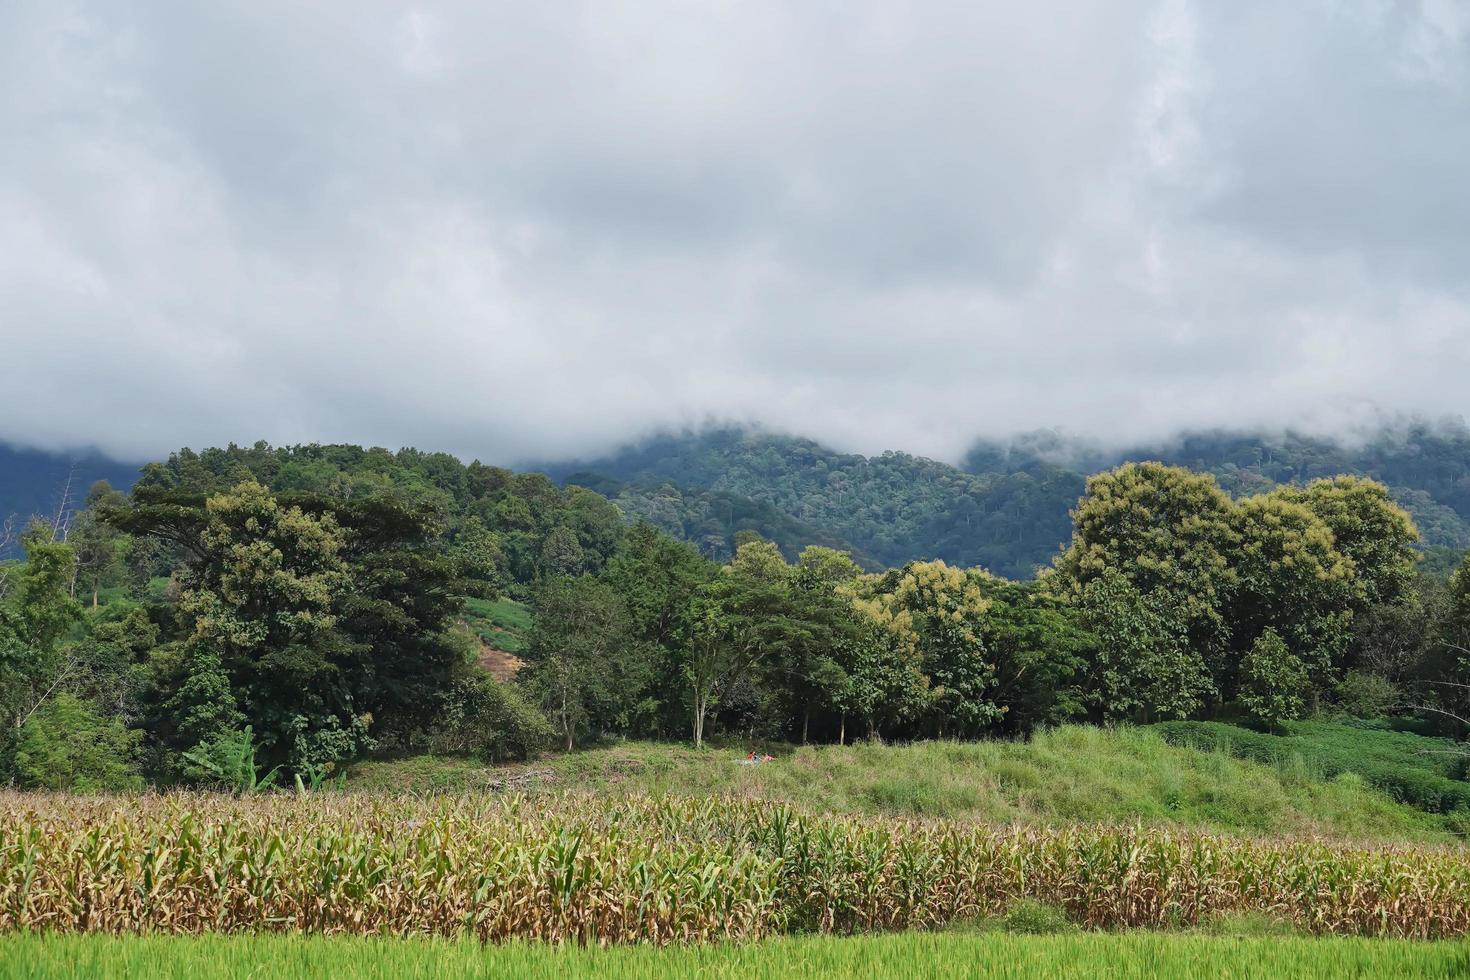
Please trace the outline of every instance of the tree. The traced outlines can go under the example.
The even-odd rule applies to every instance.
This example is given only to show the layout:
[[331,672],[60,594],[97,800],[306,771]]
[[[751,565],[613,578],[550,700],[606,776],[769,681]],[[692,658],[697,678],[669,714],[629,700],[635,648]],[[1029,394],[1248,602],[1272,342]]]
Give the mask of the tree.
[[0,707],[12,732],[20,727],[61,688],[67,673],[65,635],[82,614],[79,606],[69,593],[74,559],[70,546],[50,541],[47,534],[25,535],[26,561],[14,577],[11,600],[0,611]]
[[837,700],[837,706],[842,713],[839,742],[846,741],[846,716],[851,714],[864,720],[868,738],[878,738],[882,724],[905,723],[923,716],[930,704],[929,680],[922,672],[917,643],[906,614],[902,612],[896,620],[881,603],[856,599],[853,606],[857,627],[850,639],[839,648],[837,656],[847,682]]
[[984,588],[990,604],[982,627],[985,646],[996,665],[997,675],[994,698],[1006,709],[1003,722],[1006,731],[1024,734],[1040,726],[1059,724],[1087,711],[1076,680],[1084,674],[1089,654],[1098,647],[1097,638],[1084,627],[1079,609],[1069,600],[1036,583],[1015,583],[993,578]]
[[540,574],[547,577],[579,575],[583,570],[585,559],[582,548],[574,531],[566,527],[557,527],[548,534],[542,544],[539,564]]
[[1377,481],[1346,475],[1327,479],[1315,480],[1303,487],[1283,486],[1271,495],[1309,508],[1332,533],[1334,549],[1354,563],[1358,593],[1354,600],[1360,610],[1373,605],[1397,605],[1412,597],[1416,556],[1413,547],[1419,540],[1419,533],[1410,515],[1393,500],[1385,486]]
[[1241,663],[1240,701],[1253,716],[1265,724],[1276,727],[1284,721],[1300,717],[1307,705],[1305,694],[1310,690],[1311,678],[1307,664],[1289,649],[1286,643],[1274,629],[1267,628],[1258,637]]
[[[1349,636],[1356,585],[1354,563],[1336,550],[1332,532],[1310,509],[1279,495],[1271,494],[1242,500],[1237,511],[1238,545],[1233,561],[1238,584],[1229,610],[1236,648],[1243,655],[1267,629],[1274,629],[1309,669],[1313,684],[1321,689],[1336,679]],[[1236,676],[1228,665],[1217,672],[1217,681],[1227,695],[1235,688]]]
[[1190,646],[1186,622],[1163,589],[1144,594],[1122,573],[1109,568],[1086,585],[1081,599],[1082,623],[1097,640],[1084,676],[1083,698],[1104,721],[1185,717],[1198,709],[1213,689],[1208,668],[1202,657]]
[[530,636],[522,676],[525,687],[537,693],[561,737],[566,751],[573,751],[579,734],[627,726],[641,706],[644,691],[651,678],[651,664],[646,647],[636,640],[627,611],[612,589],[592,576],[555,578],[543,584],[536,594],[533,608],[535,625]]
[[784,572],[792,601],[791,616],[805,626],[803,641],[786,648],[779,664],[784,697],[801,719],[801,740],[804,745],[809,741],[811,716],[814,709],[833,709],[842,712],[851,683],[840,652],[857,638],[858,624],[849,604],[838,590],[855,580],[860,571],[847,554],[823,547],[810,546],[803,551],[796,566]]
[[123,499],[107,482],[101,481],[92,487],[87,498],[87,509],[76,516],[66,542],[73,548],[76,559],[71,594],[75,597],[79,589],[90,598],[92,608],[99,606],[100,589],[120,581],[124,568],[126,539],[99,517],[99,507],[114,506]]
[[789,582],[790,570],[773,544],[762,541],[748,541],[740,545],[735,556],[719,576],[700,588],[694,599],[682,653],[681,670],[689,686],[694,745],[703,746],[707,715],[755,667],[777,659],[813,641],[811,626],[798,615]]
[[185,633],[182,647],[161,664],[160,677],[173,683],[165,692],[189,689],[206,717],[221,718],[236,709],[256,731],[266,764],[332,764],[321,752],[353,752],[365,747],[367,727],[397,739],[431,719],[443,692],[470,666],[445,635],[461,607],[460,595],[477,586],[463,578],[464,563],[447,553],[433,514],[386,495],[347,500],[308,494],[279,499],[258,483],[246,482],[214,495],[139,487],[128,504],[103,511],[108,521],[123,531],[163,539],[182,556],[177,608]]
[[937,562],[913,562],[881,579],[876,599],[887,607],[894,626],[904,622],[899,616],[906,614],[907,628],[911,629],[925,675],[930,679],[929,710],[940,737],[974,735],[1002,720],[1006,708],[996,701],[997,668],[985,645],[985,621],[990,605],[981,588],[992,577],[980,570],[962,570]]
[[1056,561],[1058,583],[1079,595],[1084,587],[1109,569],[1124,576],[1142,594],[1163,593],[1183,618],[1191,645],[1216,663],[1224,659],[1231,631],[1224,612],[1236,583],[1230,560],[1239,542],[1232,503],[1211,477],[1158,463],[1130,463],[1088,479],[1085,493],[1075,512],[1072,545]]

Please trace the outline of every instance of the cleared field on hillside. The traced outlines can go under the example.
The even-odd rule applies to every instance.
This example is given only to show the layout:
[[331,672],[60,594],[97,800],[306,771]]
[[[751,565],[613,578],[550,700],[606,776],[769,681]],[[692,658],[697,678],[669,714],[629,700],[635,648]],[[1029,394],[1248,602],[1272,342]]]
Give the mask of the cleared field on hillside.
[[853,938],[803,937],[743,946],[593,948],[510,945],[483,947],[476,943],[382,938],[258,937],[0,937],[0,974],[17,978],[100,976],[194,980],[253,977],[416,978],[423,977],[610,978],[616,980],[655,978],[913,977],[1038,978],[1210,978],[1256,976],[1308,978],[1353,976],[1445,978],[1470,975],[1470,949],[1463,943],[1416,943],[1375,940],[1277,938],[1233,939],[1194,935],[1102,934],[1032,936],[993,933],[984,935],[914,934]]
[[[544,784],[550,789],[584,791],[612,798],[644,794],[702,798],[713,795],[786,801],[816,811],[897,816],[939,817],[1007,824],[1135,823],[1271,836],[1319,835],[1343,839],[1447,842],[1456,839],[1446,819],[1399,804],[1352,775],[1322,779],[1315,774],[1234,757],[1231,753],[1170,745],[1149,730],[1067,726],[1023,742],[927,743],[899,746],[865,744],[800,748],[769,746],[777,761],[753,767],[735,764],[746,746],[701,751],[664,744],[631,743],[554,758],[529,768],[550,775]],[[469,760],[422,757],[394,762],[365,763],[353,768],[352,785],[366,789],[404,791],[475,789],[505,775]]]

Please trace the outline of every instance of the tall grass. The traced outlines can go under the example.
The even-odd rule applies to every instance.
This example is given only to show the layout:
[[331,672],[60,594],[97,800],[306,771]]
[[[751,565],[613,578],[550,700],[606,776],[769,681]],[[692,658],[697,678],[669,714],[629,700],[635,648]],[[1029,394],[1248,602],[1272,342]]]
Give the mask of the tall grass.
[[1265,733],[1214,722],[1167,722],[1151,727],[1171,743],[1190,748],[1219,751],[1276,767],[1280,771],[1320,780],[1350,772],[1405,804],[1433,813],[1463,812],[1470,821],[1470,783],[1465,778],[1468,759],[1465,745],[1449,740],[1357,724],[1313,720],[1287,723],[1282,734]]
[[1417,938],[1455,937],[1470,933],[1470,853],[1453,849],[1345,847],[1318,842],[1258,842],[1137,827],[991,828],[945,822],[806,815],[786,805],[743,801],[464,796],[431,800],[353,796],[234,798],[202,795],[91,799],[0,795],[0,931],[203,933],[241,931],[470,936],[489,941],[528,939],[584,944],[647,942],[660,944],[755,939],[781,932],[851,933],[941,926],[991,916],[1026,898],[1055,905],[1084,927],[1155,927],[1193,923],[1221,913],[1259,912],[1313,933]]
[[[734,765],[735,752],[724,754],[638,742],[571,755],[551,762],[559,787],[613,796],[647,794],[704,797],[712,794],[792,802],[811,809],[893,816],[939,817],[1001,823],[1053,825],[1081,822],[1121,822],[1272,836],[1318,835],[1357,840],[1450,841],[1453,837],[1443,819],[1404,806],[1360,782],[1319,778],[1219,752],[1172,745],[1149,729],[1065,726],[1022,742],[932,742],[898,746],[868,744],[777,750],[778,762],[755,767]],[[371,775],[386,785],[393,772],[378,770]]]

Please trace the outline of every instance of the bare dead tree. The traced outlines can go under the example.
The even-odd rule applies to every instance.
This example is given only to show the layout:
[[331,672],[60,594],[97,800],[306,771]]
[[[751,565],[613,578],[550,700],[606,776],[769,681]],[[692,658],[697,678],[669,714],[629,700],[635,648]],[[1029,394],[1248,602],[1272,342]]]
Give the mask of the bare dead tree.
[[51,521],[53,542],[65,542],[75,514],[72,497],[72,490],[76,474],[76,465],[73,461],[66,478],[55,518]]
[[[0,524],[0,556],[3,556],[16,541],[16,518],[13,514],[6,517]],[[10,569],[5,563],[0,563],[0,600],[8,594],[11,586]]]

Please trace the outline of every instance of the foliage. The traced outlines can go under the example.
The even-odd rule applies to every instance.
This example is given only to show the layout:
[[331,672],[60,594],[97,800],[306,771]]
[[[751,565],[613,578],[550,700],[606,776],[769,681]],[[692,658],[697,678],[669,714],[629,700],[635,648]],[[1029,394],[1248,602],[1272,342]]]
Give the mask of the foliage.
[[119,720],[100,716],[85,703],[69,693],[61,693],[37,709],[22,726],[18,736],[14,768],[20,785],[27,788],[82,791],[141,789],[143,782],[138,770],[137,758],[140,733],[126,729]]
[[[1237,582],[1227,609],[1235,650],[1240,653],[1250,650],[1267,629],[1277,632],[1295,656],[1308,668],[1308,679],[1321,687],[1334,679],[1348,640],[1355,594],[1366,587],[1353,562],[1336,549],[1332,531],[1311,510],[1276,494],[1242,500],[1236,512],[1239,530],[1239,547],[1231,554]],[[1234,686],[1233,672],[1227,667],[1218,671],[1219,682],[1227,694]],[[1407,546],[1397,545],[1407,561]]]
[[1306,708],[1305,692],[1310,690],[1310,672],[1308,666],[1290,650],[1273,628],[1268,628],[1260,634],[1242,662],[1241,671],[1240,700],[1253,717],[1269,726],[1277,726],[1284,721],[1301,717]]
[[1118,570],[1108,568],[1083,587],[1080,604],[1082,621],[1095,639],[1085,670],[1080,697],[1096,716],[1108,722],[1135,718],[1184,717],[1196,710],[1214,687],[1204,659],[1190,646],[1183,617],[1161,589],[1144,594]]
[[282,767],[277,766],[262,774],[256,756],[256,747],[252,728],[247,724],[243,729],[221,732],[182,755],[188,776],[199,782],[222,787],[239,795],[250,795],[270,788],[277,780]]
[[1110,568],[1124,575],[1139,593],[1167,596],[1187,631],[1190,645],[1209,660],[1218,660],[1229,642],[1229,628],[1224,607],[1236,581],[1230,558],[1239,544],[1232,503],[1210,477],[1156,463],[1129,464],[1088,479],[1087,489],[1074,514],[1074,531],[1071,545],[1057,560],[1058,579],[1077,593]]
[[467,753],[490,762],[527,759],[551,744],[556,734],[544,715],[524,699],[517,687],[500,683],[487,675],[475,674],[462,679],[446,695],[430,739],[430,745],[435,752]]
[[1381,675],[1350,670],[1334,688],[1334,699],[1339,710],[1357,719],[1377,719],[1389,714],[1403,699],[1397,687]]
[[65,653],[62,641],[81,615],[81,609],[68,592],[75,558],[69,546],[51,541],[46,535],[26,535],[24,542],[27,560],[13,579],[10,600],[0,607],[0,717],[4,717],[7,729],[17,729],[58,690]]
[[596,736],[610,730],[629,728],[646,708],[644,693],[654,681],[651,650],[635,636],[633,624],[617,593],[600,580],[585,576],[550,579],[542,584],[535,595],[533,610],[534,623],[525,654],[527,665],[520,673],[524,683],[553,719],[566,751],[572,751],[580,737]]

